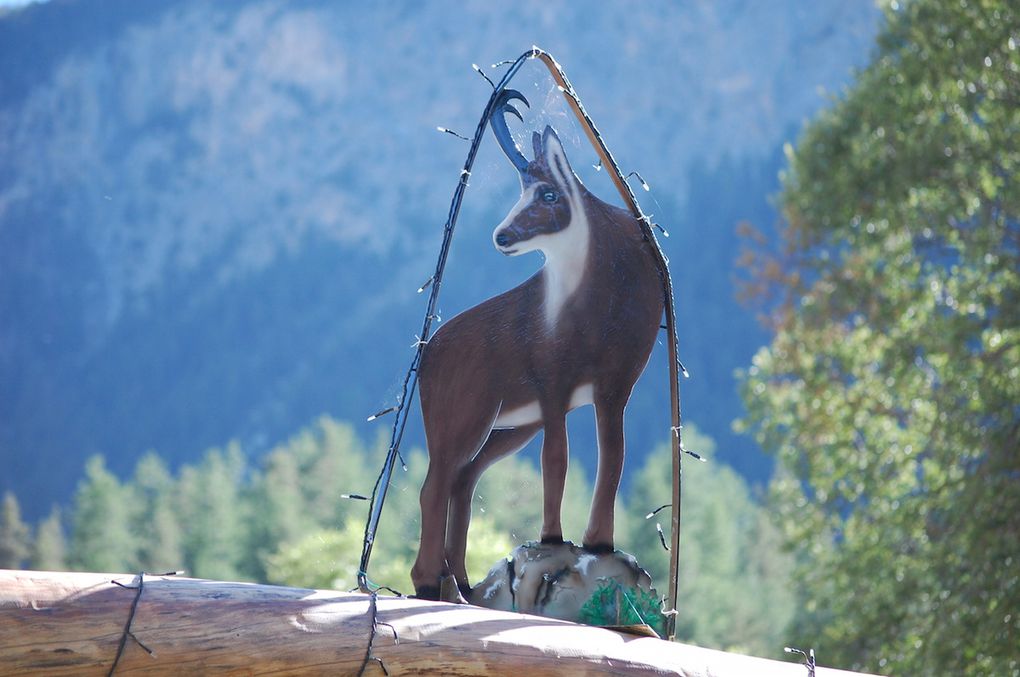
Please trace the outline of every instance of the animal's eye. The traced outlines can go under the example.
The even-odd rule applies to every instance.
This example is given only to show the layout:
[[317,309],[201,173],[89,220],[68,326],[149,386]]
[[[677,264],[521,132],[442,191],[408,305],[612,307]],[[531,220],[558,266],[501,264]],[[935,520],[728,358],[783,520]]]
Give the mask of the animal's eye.
[[550,190],[542,193],[542,200],[547,203],[555,203],[558,199],[558,194],[554,191]]

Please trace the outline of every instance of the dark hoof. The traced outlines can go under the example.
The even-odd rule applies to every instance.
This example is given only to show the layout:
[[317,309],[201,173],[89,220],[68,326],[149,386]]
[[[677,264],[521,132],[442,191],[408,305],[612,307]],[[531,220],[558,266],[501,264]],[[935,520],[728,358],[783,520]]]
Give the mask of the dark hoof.
[[564,543],[562,535],[558,536],[542,537],[540,542],[544,545],[560,545]]
[[583,544],[582,547],[587,552],[598,555],[605,554],[611,554],[616,551],[612,544],[595,544],[593,545]]
[[413,596],[418,599],[434,601],[440,601],[440,586],[422,586],[420,587],[416,587],[416,594]]

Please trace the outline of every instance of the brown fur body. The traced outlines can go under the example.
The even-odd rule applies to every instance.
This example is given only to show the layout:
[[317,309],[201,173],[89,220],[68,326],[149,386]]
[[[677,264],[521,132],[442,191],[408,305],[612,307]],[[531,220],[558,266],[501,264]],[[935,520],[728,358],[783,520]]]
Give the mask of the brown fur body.
[[[544,311],[550,280],[549,265],[520,285],[458,315],[439,329],[425,347],[419,371],[421,399],[430,463],[421,494],[422,527],[420,549],[411,575],[419,596],[436,597],[441,578],[453,574],[462,590],[468,585],[464,561],[472,495],[479,476],[493,462],[521,448],[543,429],[542,464],[544,496],[543,541],[562,541],[560,510],[567,465],[566,415],[571,408],[571,397],[580,387],[590,384],[598,431],[599,461],[592,507],[583,545],[592,550],[613,550],[614,501],[622,472],[624,452],[623,411],[654,344],[663,310],[661,285],[651,252],[633,215],[599,200],[577,181],[572,190],[581,197],[589,233],[581,283],[563,303],[552,327]],[[500,414],[538,402],[541,420],[505,428],[492,428]],[[542,180],[542,161],[532,162],[532,180]]]

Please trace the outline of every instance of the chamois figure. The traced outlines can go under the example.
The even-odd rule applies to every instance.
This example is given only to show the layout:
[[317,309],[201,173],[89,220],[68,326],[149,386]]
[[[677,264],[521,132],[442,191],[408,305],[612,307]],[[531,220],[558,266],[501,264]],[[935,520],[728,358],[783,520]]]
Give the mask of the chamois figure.
[[426,344],[419,367],[421,403],[430,465],[421,490],[421,541],[411,574],[418,598],[439,599],[442,578],[453,575],[464,597],[471,591],[464,562],[473,491],[482,472],[494,462],[523,448],[540,430],[544,432],[541,455],[544,497],[541,539],[546,544],[563,542],[560,514],[568,461],[567,412],[590,403],[595,407],[599,459],[592,506],[582,545],[592,553],[614,551],[614,504],[624,464],[624,411],[633,387],[648,361],[663,314],[663,289],[651,249],[636,218],[629,212],[604,202],[589,192],[570,168],[562,143],[551,126],[533,134],[534,160],[528,161],[512,140],[504,115],[521,116],[510,100],[528,101],[518,91],[504,90],[488,120],[495,137],[520,176],[522,196],[492,234],[496,249],[509,257],[537,250],[544,254],[545,266],[522,284],[450,319]]

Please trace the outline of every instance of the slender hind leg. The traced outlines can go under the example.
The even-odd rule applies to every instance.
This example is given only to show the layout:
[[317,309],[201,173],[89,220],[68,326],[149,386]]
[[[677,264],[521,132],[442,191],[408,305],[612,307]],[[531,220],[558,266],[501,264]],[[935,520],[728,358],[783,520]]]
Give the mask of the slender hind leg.
[[545,420],[544,436],[541,457],[544,501],[543,506],[543,524],[541,532],[541,542],[557,543],[563,541],[561,519],[561,507],[565,484],[568,461],[568,442],[565,417],[565,412],[547,416],[543,409]]
[[444,575],[446,567],[443,550],[452,477],[450,473],[436,467],[436,463],[430,461],[430,466],[423,484],[420,496],[421,516],[421,534],[418,554],[411,571],[411,577],[418,597],[426,599],[440,599],[440,579]]
[[494,430],[479,452],[461,471],[452,489],[447,536],[446,557],[462,593],[466,598],[471,589],[466,570],[465,560],[468,530],[471,517],[471,505],[475,487],[479,478],[488,467],[498,460],[520,450],[535,436],[540,428],[539,423],[506,430]]
[[598,453],[598,467],[589,521],[583,540],[583,545],[587,550],[611,552],[614,548],[614,505],[623,469],[625,449],[624,438],[624,406],[610,403],[596,403],[596,418],[599,448]]

